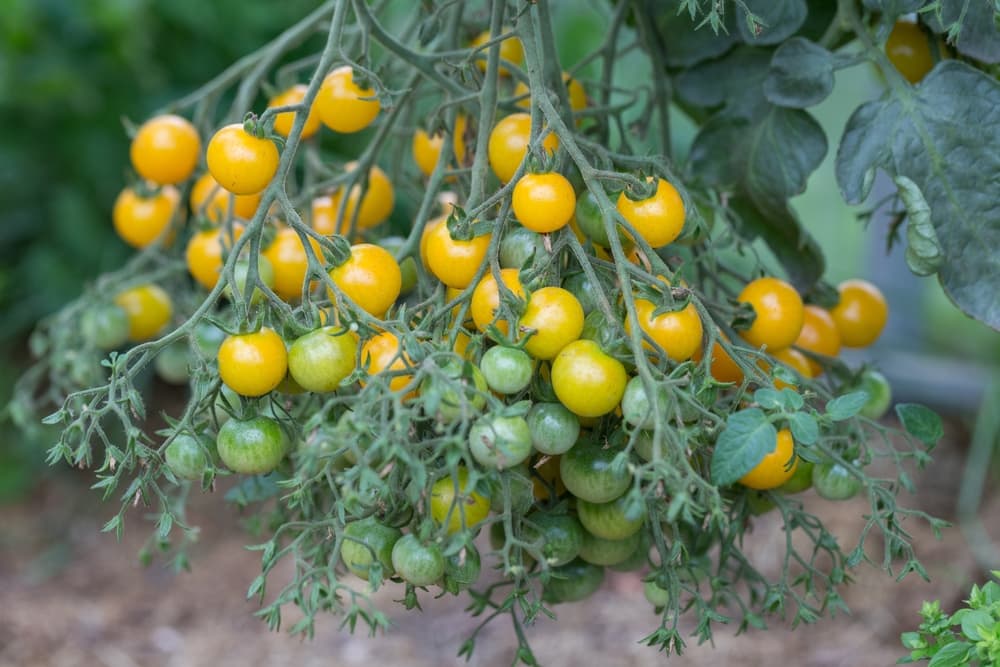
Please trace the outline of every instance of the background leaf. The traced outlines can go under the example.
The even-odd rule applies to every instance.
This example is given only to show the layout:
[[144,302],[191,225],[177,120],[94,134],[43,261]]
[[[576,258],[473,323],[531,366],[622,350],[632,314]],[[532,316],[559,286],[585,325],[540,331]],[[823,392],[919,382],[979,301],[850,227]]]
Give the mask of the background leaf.
[[826,408],[826,412],[829,417],[835,421],[841,421],[856,416],[869,399],[868,393],[864,391],[856,391],[836,398],[828,402]]
[[994,19],[994,3],[984,0],[941,0],[940,21],[936,12],[927,13],[927,22],[933,31],[940,34],[945,32],[958,21],[964,8],[966,12],[955,46],[960,53],[988,64],[1000,63],[1000,31]]
[[914,404],[897,404],[895,408],[897,415],[908,433],[928,445],[934,445],[943,435],[943,424],[940,416],[925,406]]
[[763,84],[763,91],[768,100],[777,105],[795,108],[803,108],[813,106],[824,100],[832,92],[834,85],[834,59],[832,54],[821,46],[802,38],[793,38],[776,49],[772,59],[769,73]]

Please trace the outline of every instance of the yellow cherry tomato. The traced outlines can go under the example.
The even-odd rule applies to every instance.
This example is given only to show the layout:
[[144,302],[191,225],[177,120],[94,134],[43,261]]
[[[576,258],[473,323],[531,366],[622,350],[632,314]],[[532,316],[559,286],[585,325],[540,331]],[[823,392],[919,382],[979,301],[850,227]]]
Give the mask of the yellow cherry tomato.
[[226,336],[217,353],[219,374],[224,384],[238,394],[249,397],[263,396],[279,386],[285,378],[287,371],[287,349],[281,336],[271,329],[263,326],[258,332]]
[[[512,36],[501,41],[499,45],[499,55],[502,60],[518,65],[522,65],[524,57],[523,46],[518,38]],[[479,34],[471,41],[470,46],[474,48],[480,48],[491,39],[491,34],[488,30]],[[476,65],[481,71],[486,72],[488,50],[483,50],[476,55]],[[497,69],[501,76],[510,76],[510,70],[502,65]],[[508,28],[503,32],[509,32]]]
[[581,304],[571,292],[559,287],[543,287],[531,293],[524,311],[518,323],[521,334],[532,333],[523,347],[535,359],[547,360],[555,358],[564,347],[580,337],[584,326],[584,312]]
[[869,346],[877,340],[885,326],[888,316],[888,305],[881,291],[874,285],[867,281],[859,279],[853,279],[842,282],[838,287],[840,301],[830,312],[840,335],[843,346],[856,348]]
[[[424,176],[430,176],[437,164],[440,157],[440,153],[445,137],[439,133],[431,135],[420,127],[415,131],[412,143],[412,151],[414,159],[419,169]],[[462,114],[456,114],[453,141],[453,153],[459,165],[464,164],[466,151],[465,140],[465,135],[467,124],[467,118]]]
[[467,468],[460,466],[455,469],[453,474],[448,474],[435,482],[432,487],[430,497],[430,512],[433,519],[438,525],[444,525],[448,534],[452,534],[464,529],[472,529],[485,520],[490,510],[490,500],[470,487]]
[[[527,113],[514,113],[500,120],[493,129],[489,137],[488,150],[489,163],[494,173],[503,184],[511,180],[525,157],[530,140],[531,119]],[[549,153],[554,153],[560,143],[554,133],[549,133],[542,142],[543,148]]]
[[112,213],[112,219],[115,230],[128,245],[137,248],[144,248],[160,238],[169,226],[177,209],[180,197],[178,190],[172,186],[163,186],[158,192],[148,197],[141,196],[132,188],[124,188],[115,201]]
[[190,273],[200,285],[210,290],[214,288],[219,278],[223,264],[223,256],[241,235],[244,229],[242,225],[233,224],[232,237],[222,228],[216,228],[199,231],[191,237],[186,248],[185,256],[188,269]]
[[[800,352],[792,348],[786,348],[773,353],[772,356],[779,362],[790,368],[803,378],[808,379],[814,377],[808,358]],[[775,379],[774,384],[775,388],[779,390],[786,388],[796,389],[794,386],[779,379]],[[763,362],[760,364],[770,373],[770,368]]]
[[512,211],[524,227],[538,233],[550,233],[562,228],[573,218],[576,207],[576,197],[572,184],[563,175],[556,172],[547,173],[531,173],[523,175],[515,185],[512,196]]
[[[308,87],[303,84],[296,84],[281,92],[271,99],[268,104],[269,108],[281,107],[301,104],[305,98]],[[274,128],[277,133],[285,137],[289,135],[298,112],[285,112],[275,115]],[[300,137],[304,140],[316,134],[320,127],[320,121],[314,107],[310,107]]]
[[369,376],[373,377],[383,372],[395,373],[389,383],[389,389],[394,392],[402,391],[412,379],[412,373],[400,373],[412,368],[412,362],[402,349],[397,336],[390,332],[383,332],[374,336],[363,345],[361,352],[362,367],[366,368]]
[[[826,356],[835,357],[839,354],[841,346],[840,334],[833,318],[827,310],[814,305],[805,305],[804,310],[804,316],[802,329],[794,344],[800,349]],[[823,368],[819,363],[807,358],[812,377],[817,377],[823,372]]]
[[133,167],[142,178],[161,185],[176,184],[189,178],[196,168],[201,150],[201,142],[197,131],[191,123],[182,117],[170,114],[157,116],[148,120],[139,127],[130,145],[130,157]]
[[[717,340],[713,345],[710,363],[710,374],[717,382],[741,384],[744,379],[744,375],[740,367]],[[703,350],[699,347],[692,357],[697,362],[701,362],[703,355]],[[728,337],[723,336],[724,339],[728,341]]]
[[[584,89],[581,83],[577,80],[571,77],[567,72],[563,72],[562,76],[563,80],[567,87],[568,97],[571,109],[575,112],[583,110],[587,105],[587,97]],[[513,94],[514,98],[522,98],[515,103],[519,106],[526,109],[530,108],[530,91],[527,83],[519,80],[514,89]]]
[[612,411],[620,404],[628,379],[624,366],[621,362],[603,352],[595,341],[580,339],[570,343],[561,350],[552,363],[551,374],[552,387],[559,401],[569,410],[580,417],[598,417]]
[[934,60],[928,42],[927,36],[916,23],[909,21],[897,21],[894,26],[885,44],[885,51],[889,59],[899,72],[912,84],[918,84],[934,66]]
[[794,443],[790,430],[783,429],[778,432],[774,449],[769,453],[749,472],[738,481],[743,485],[754,490],[767,490],[776,488],[792,477],[798,464],[798,459],[794,455]]
[[195,182],[190,193],[190,205],[192,213],[196,215],[203,215],[213,223],[220,224],[230,218],[230,201],[233,200],[233,209],[232,213],[235,217],[245,220],[250,220],[256,212],[261,199],[260,193],[245,195],[234,195],[222,188],[209,172],[205,172]]
[[774,352],[792,345],[801,332],[804,316],[804,307],[800,295],[791,285],[784,281],[773,277],[764,277],[752,281],[744,287],[738,298],[741,303],[748,303],[752,306],[756,316],[750,328],[740,332],[741,336],[754,347],[767,346],[769,352]]
[[335,132],[344,133],[353,133],[368,128],[378,115],[380,110],[380,103],[375,97],[375,91],[370,88],[362,88],[353,81],[353,69],[349,66],[342,66],[331,71],[325,78],[314,102],[314,109],[322,123]]
[[237,195],[251,195],[263,191],[272,180],[277,172],[280,156],[277,147],[273,141],[269,139],[256,137],[246,132],[242,124],[237,123],[221,127],[210,140],[206,152],[206,161],[208,169],[214,178],[224,189]]
[[422,240],[423,251],[426,258],[426,268],[446,286],[454,288],[465,288],[470,284],[485,261],[491,238],[490,234],[483,235],[467,240],[454,240],[449,231],[446,218],[439,218],[429,222]]
[[629,222],[640,236],[653,248],[659,248],[672,242],[680,235],[683,228],[686,214],[683,201],[675,187],[665,179],[659,178],[655,193],[648,198],[636,201],[630,200],[624,191],[620,194],[616,204],[619,212],[625,220]]
[[[374,317],[382,318],[399,296],[402,285],[402,274],[399,266],[392,254],[383,248],[373,244],[364,243],[352,245],[350,258],[343,264],[332,269],[329,275],[338,288],[358,306]],[[336,296],[331,290],[330,297],[331,301],[336,301]]]
[[139,342],[151,339],[161,332],[168,323],[172,315],[172,302],[170,296],[161,288],[154,284],[145,284],[126,290],[118,294],[114,299],[115,304],[127,313],[129,330],[128,339],[134,342]]
[[[494,324],[501,333],[505,335],[508,333],[508,323],[504,320],[494,321],[497,317],[500,304],[500,291],[492,272],[487,272],[477,285],[473,292],[470,303],[470,310],[476,326],[479,331],[484,332],[490,324]],[[519,278],[518,269],[511,269],[500,270],[500,277],[505,286],[514,294],[522,299],[526,296]]]
[[[667,354],[673,361],[682,362],[692,358],[702,345],[703,328],[701,319],[694,304],[690,303],[678,311],[662,313],[654,316],[656,306],[653,302],[643,299],[635,299],[635,306],[640,328],[654,340]],[[626,317],[625,326],[627,332],[631,333],[631,325]],[[647,349],[652,347],[647,344]]]
[[[287,227],[278,230],[272,242],[262,254],[271,264],[274,270],[274,292],[286,302],[295,302],[301,298],[305,278],[308,268],[308,257],[301,238],[295,230]],[[309,242],[315,255],[322,265],[324,258],[319,242],[310,237]]]

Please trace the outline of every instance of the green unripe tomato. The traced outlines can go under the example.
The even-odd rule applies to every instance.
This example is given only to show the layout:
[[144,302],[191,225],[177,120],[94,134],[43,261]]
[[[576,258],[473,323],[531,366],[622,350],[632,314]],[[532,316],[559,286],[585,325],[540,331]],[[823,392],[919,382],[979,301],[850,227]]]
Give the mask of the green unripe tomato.
[[631,486],[632,476],[627,467],[617,470],[611,466],[618,453],[615,449],[605,449],[593,441],[581,440],[560,458],[560,476],[565,487],[576,497],[593,503],[605,503],[620,497]]
[[301,389],[321,393],[334,391],[355,369],[358,346],[356,335],[342,327],[328,326],[312,331],[296,339],[289,348],[288,357],[288,371],[290,376]]
[[533,257],[542,256],[545,252],[543,240],[541,235],[518,224],[507,230],[500,242],[498,262],[502,268],[513,268],[520,269],[527,266]]
[[[652,399],[651,401],[641,378],[637,376],[631,379],[626,386],[621,403],[623,420],[634,427],[647,430],[655,428],[656,422]],[[655,389],[656,405],[662,419],[668,419],[671,412],[672,401],[667,389],[658,385]]]
[[518,393],[527,388],[531,381],[534,371],[534,365],[530,356],[521,349],[503,346],[496,346],[486,350],[480,362],[480,367],[489,388],[498,393],[509,395]]
[[537,512],[525,518],[522,538],[527,542],[541,542],[541,552],[550,568],[568,563],[578,556],[584,537],[584,530],[576,518],[566,514],[550,514]]
[[543,599],[550,603],[556,603],[580,601],[590,596],[599,589],[604,579],[604,568],[599,566],[588,563],[579,558],[569,563],[552,569],[551,576],[543,591]]
[[190,347],[187,340],[181,340],[173,343],[160,350],[154,361],[154,368],[157,375],[160,379],[169,384],[180,385],[186,384],[190,376]]
[[265,474],[274,470],[286,454],[287,440],[278,421],[267,417],[259,416],[246,420],[230,419],[220,427],[217,437],[217,449],[222,462],[232,471],[244,474]]
[[456,595],[460,592],[469,588],[477,582],[481,571],[480,553],[473,545],[468,544],[461,550],[450,556],[445,557],[443,584],[443,588],[449,592]]
[[598,309],[601,287],[589,279],[585,273],[573,273],[563,280],[562,287],[572,293],[580,303],[586,316]]
[[85,341],[101,350],[110,350],[118,348],[127,342],[129,334],[129,318],[125,310],[113,303],[100,303],[89,308],[83,313],[80,324],[81,333]]
[[399,529],[384,524],[370,516],[363,519],[346,524],[344,530],[344,539],[341,544],[340,554],[341,560],[350,572],[363,579],[369,580],[372,568],[377,561],[381,566],[383,580],[395,574],[392,556],[395,544],[403,536]]
[[491,511],[501,513],[505,512],[504,487],[504,481],[509,490],[511,510],[516,514],[521,515],[526,514],[534,503],[534,489],[530,470],[526,462],[511,468],[497,472],[489,481]]
[[641,537],[639,532],[631,534],[628,538],[611,540],[595,536],[585,529],[584,536],[579,555],[582,560],[592,564],[604,566],[615,566],[624,563],[632,558],[639,549],[641,542]]
[[581,499],[577,500],[577,511],[583,527],[592,534],[606,540],[622,540],[638,533],[644,522],[646,513],[644,505],[640,505],[629,512],[629,506],[628,493],[616,499],[605,503],[594,503]]
[[478,463],[488,468],[505,469],[518,465],[528,457],[532,450],[530,430],[525,419],[521,417],[486,416],[477,421],[470,430],[468,439],[471,453]]
[[420,393],[425,396],[438,387],[440,392],[436,415],[440,421],[448,423],[463,419],[467,419],[479,415],[485,406],[488,388],[484,375],[476,365],[456,358],[448,360],[440,370],[442,377],[428,376],[421,384]]
[[662,588],[653,580],[645,581],[643,591],[645,597],[650,604],[657,608],[662,608],[669,604],[670,600],[670,595],[668,590]]
[[180,478],[190,480],[200,480],[208,466],[208,459],[205,453],[205,449],[201,446],[196,438],[188,434],[180,433],[172,440],[165,450],[165,463],[174,475]]
[[786,482],[777,488],[778,491],[788,494],[798,493],[804,491],[812,486],[812,478],[814,465],[813,463],[800,458],[793,474]]
[[541,453],[552,455],[560,455],[569,450],[576,442],[580,434],[581,426],[577,416],[560,403],[556,402],[543,402],[532,405],[526,418],[529,427],[534,448]]
[[[234,281],[241,296],[245,296],[246,292],[250,286],[248,284],[250,269],[248,258],[240,257],[233,268]],[[272,290],[275,283],[275,274],[271,262],[261,254],[258,259],[258,277],[260,282]],[[255,287],[249,301],[250,305],[257,305],[263,302],[265,296],[259,287]],[[232,285],[228,283],[223,289],[222,295],[230,301],[234,300]]]
[[844,466],[837,462],[827,462],[814,465],[812,479],[813,485],[818,495],[829,500],[846,500],[852,498],[861,489],[861,481],[856,477]]
[[408,534],[397,540],[393,547],[391,555],[392,565],[398,575],[405,581],[415,586],[427,586],[437,582],[444,576],[445,562],[440,546],[434,543],[423,544],[414,534]]
[[891,386],[887,378],[879,371],[872,369],[867,369],[862,375],[857,389],[865,391],[868,395],[868,400],[860,410],[860,414],[867,418],[875,420],[879,419],[885,415],[892,403],[892,395]]

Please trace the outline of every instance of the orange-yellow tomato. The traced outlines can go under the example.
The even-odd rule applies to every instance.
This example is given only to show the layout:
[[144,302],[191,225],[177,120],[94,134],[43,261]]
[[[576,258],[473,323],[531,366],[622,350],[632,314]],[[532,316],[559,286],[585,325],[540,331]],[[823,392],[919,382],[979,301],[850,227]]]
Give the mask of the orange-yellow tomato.
[[531,293],[518,323],[520,332],[524,334],[531,333],[524,347],[528,354],[537,359],[547,360],[555,358],[564,347],[580,337],[584,326],[584,312],[581,304],[571,292],[559,287],[543,287]]
[[199,284],[210,290],[214,288],[219,278],[223,262],[223,254],[231,249],[236,240],[241,236],[244,229],[242,225],[234,224],[232,239],[223,228],[216,228],[200,231],[191,237],[186,248],[185,258],[189,272]]
[[445,218],[439,218],[429,222],[422,237],[422,253],[426,258],[425,267],[446,286],[454,288],[465,288],[470,284],[485,261],[491,238],[490,233],[467,240],[456,240],[452,238]]
[[[268,102],[268,108],[274,108],[301,104],[305,98],[308,87],[303,84],[296,84],[279,93]],[[286,138],[290,133],[298,112],[284,112],[276,115],[274,121],[274,130]],[[316,134],[320,127],[320,120],[314,107],[310,107],[300,137],[304,140]]]
[[413,363],[401,348],[400,342],[395,334],[388,332],[383,332],[374,336],[363,345],[361,352],[361,358],[362,366],[366,368],[369,376],[375,376],[383,372],[394,374],[389,383],[390,391],[397,392],[405,388],[412,379],[412,374],[408,372],[402,372],[413,368]]
[[[444,136],[438,132],[431,136],[423,128],[418,128],[414,134],[412,142],[412,152],[415,161],[423,176],[430,176],[440,159],[440,153],[444,140]],[[467,118],[461,114],[456,114],[453,139],[453,154],[460,165],[464,163],[466,151],[465,140],[465,134],[467,126]]]
[[287,373],[287,350],[283,339],[272,329],[264,327],[257,332],[226,336],[217,353],[219,374],[224,384],[240,395],[250,397],[263,396],[280,385]]
[[774,352],[792,345],[801,332],[804,316],[804,307],[800,295],[791,285],[784,281],[773,277],[764,277],[755,280],[746,285],[738,297],[739,302],[748,303],[752,306],[756,316],[750,328],[740,332],[741,336],[754,347],[767,346],[769,352]]
[[[490,165],[497,178],[503,183],[510,182],[525,157],[530,140],[531,121],[528,113],[515,113],[507,116],[497,123],[490,134],[488,146],[488,156]],[[560,143],[554,133],[548,133],[542,142],[542,147],[549,153],[554,153]]]
[[562,174],[555,172],[547,173],[531,173],[523,175],[515,185],[512,196],[512,208],[515,215],[524,227],[538,233],[550,233],[562,228],[573,218],[576,206],[576,197],[572,184]]
[[[710,375],[718,382],[741,384],[744,379],[744,375],[740,367],[726,351],[717,340],[713,345],[710,363]],[[699,347],[692,357],[696,362],[700,362],[703,357],[702,349]]]
[[161,185],[176,184],[189,178],[196,168],[201,149],[201,142],[197,131],[191,123],[182,117],[170,114],[157,116],[148,120],[139,127],[130,145],[130,157],[133,167],[142,178]]
[[769,453],[749,472],[738,481],[743,485],[754,490],[768,490],[778,487],[792,477],[799,461],[794,455],[794,443],[790,430],[783,429],[778,432],[774,449]]
[[842,282],[838,287],[840,298],[838,304],[830,311],[840,336],[842,344],[847,347],[867,347],[877,340],[885,326],[888,316],[888,305],[881,291],[872,283],[859,279],[853,279]]
[[[391,253],[383,248],[373,244],[363,243],[352,246],[350,259],[329,271],[330,277],[340,290],[358,306],[374,317],[383,317],[388,309],[393,305],[401,292],[402,282],[402,275],[400,267]],[[331,290],[330,297],[331,301],[336,301],[336,296]]]
[[885,51],[889,59],[901,74],[912,84],[918,84],[934,66],[934,60],[929,46],[927,37],[918,25],[911,21],[897,21],[894,26],[885,44]]
[[235,217],[245,220],[250,220],[256,212],[261,199],[260,193],[248,195],[233,195],[221,187],[209,172],[205,172],[195,182],[190,193],[190,205],[192,212],[196,215],[203,215],[212,222],[218,224],[228,220],[230,216],[230,199],[234,200],[232,213]]
[[127,313],[129,329],[128,338],[135,343],[151,339],[163,330],[170,320],[172,313],[172,302],[170,296],[161,288],[154,284],[145,284],[121,292],[114,299],[114,303]]
[[[494,321],[497,317],[500,304],[500,291],[492,272],[488,272],[480,281],[473,292],[470,304],[471,313],[476,326],[479,331],[484,332],[490,324],[494,324],[501,333],[505,335],[508,333],[508,323],[504,320]],[[500,270],[500,277],[505,286],[515,295],[520,298],[525,298],[525,293],[519,278],[518,269],[511,269]]]
[[[571,77],[567,72],[563,72],[562,76],[563,80],[567,87],[568,97],[571,109],[575,112],[583,110],[587,105],[587,96],[581,83],[577,80]],[[519,106],[526,109],[530,108],[530,92],[527,83],[519,80],[514,89],[513,94],[514,98],[522,98],[515,103]]]
[[[643,299],[635,299],[635,306],[640,328],[654,340],[667,354],[673,361],[682,362],[692,358],[702,345],[703,328],[701,319],[694,304],[690,303],[678,311],[662,313],[654,316],[656,306],[653,302]],[[625,326],[627,332],[631,332],[631,325],[626,317]],[[647,349],[652,347],[647,344]]]
[[180,197],[178,190],[172,186],[164,186],[156,193],[148,197],[143,197],[131,188],[124,188],[115,201],[112,213],[112,219],[115,230],[126,243],[135,248],[145,248],[162,236],[173,218],[177,208]]
[[[308,256],[299,234],[292,228],[283,228],[278,230],[272,242],[262,254],[271,264],[274,270],[274,292],[287,303],[296,301],[301,297],[308,266]],[[309,242],[315,255],[322,265],[324,260],[321,247],[318,241],[310,237]]]
[[659,248],[672,242],[680,235],[683,228],[686,214],[683,201],[675,187],[663,178],[657,180],[657,188],[653,195],[648,198],[636,201],[629,199],[625,192],[621,193],[617,201],[617,209],[624,219],[630,223],[638,234],[653,248]]
[[[808,379],[814,377],[808,358],[800,352],[792,348],[787,348],[774,352],[771,355],[779,362],[790,368],[803,378]],[[794,386],[779,379],[775,379],[774,384],[775,388],[779,390],[786,388],[796,389]],[[766,363],[761,362],[761,366],[769,373],[770,369]]]
[[314,109],[322,123],[335,132],[344,133],[352,133],[360,131],[368,127],[378,115],[380,110],[380,103],[375,97],[375,91],[370,88],[362,88],[353,81],[353,69],[349,66],[342,66],[331,71],[325,78],[314,102]]
[[[814,305],[805,305],[804,310],[804,317],[802,329],[794,344],[798,348],[821,355],[835,357],[839,354],[841,346],[840,335],[835,322],[829,312],[822,308]],[[812,377],[818,377],[823,371],[823,367],[817,362],[807,358]]]
[[[512,36],[501,41],[499,45],[499,55],[502,60],[518,65],[522,65],[524,57],[523,46],[518,38]],[[479,34],[471,41],[470,46],[476,48],[481,47],[491,39],[490,31],[484,31]],[[486,72],[488,52],[485,50],[478,53],[476,57],[476,65],[481,71]],[[500,75],[505,76],[511,75],[509,69],[501,65],[498,70]],[[508,32],[509,28],[503,31]]]
[[247,133],[242,124],[237,123],[221,127],[210,140],[206,152],[206,163],[209,171],[217,182],[225,189],[237,195],[251,195],[263,191],[272,180],[277,172],[280,156],[275,144],[271,139],[257,137]]

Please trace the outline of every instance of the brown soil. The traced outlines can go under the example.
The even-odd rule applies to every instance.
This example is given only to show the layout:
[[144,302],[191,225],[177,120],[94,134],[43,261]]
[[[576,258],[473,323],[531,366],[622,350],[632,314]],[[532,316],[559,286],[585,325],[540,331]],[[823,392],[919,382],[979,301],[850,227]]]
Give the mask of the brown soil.
[[[191,520],[203,529],[193,553],[193,572],[175,576],[160,565],[142,569],[134,558],[147,533],[134,514],[122,544],[98,531],[112,510],[87,489],[88,476],[63,474],[21,504],[0,509],[0,601],[0,667],[264,666],[280,665],[340,667],[385,664],[417,667],[465,664],[455,653],[476,622],[465,614],[466,597],[422,600],[424,612],[407,612],[392,602],[402,591],[390,584],[379,595],[380,607],[391,615],[393,630],[374,639],[338,631],[336,618],[322,618],[313,641],[301,641],[282,633],[272,633],[252,615],[256,604],[245,600],[245,590],[259,569],[258,555],[243,548],[247,541],[231,508],[221,503],[217,493],[196,498]],[[951,527],[938,542],[925,524],[912,523],[912,535],[933,582],[926,583],[911,575],[902,583],[868,566],[855,571],[856,583],[844,591],[852,613],[793,630],[776,620],[771,629],[736,637],[731,628],[719,627],[713,645],[697,646],[693,636],[683,657],[670,657],[670,665],[889,666],[903,655],[898,634],[916,627],[921,600],[938,597],[948,609],[959,604],[972,581],[984,579],[959,529]],[[643,596],[638,575],[616,575],[588,602],[557,607],[558,621],[544,619],[528,630],[538,658],[544,665],[599,665],[606,667],[661,664],[665,656],[636,642],[658,625]],[[961,451],[937,451],[933,473],[921,477],[919,507],[939,516],[950,517],[961,475]],[[866,502],[829,503],[809,493],[802,496],[847,548],[853,548]],[[508,623],[499,620],[482,633],[470,665],[509,665],[513,656],[513,633]],[[780,544],[780,529],[773,517],[763,517],[756,526],[747,548],[763,570],[777,568],[776,544]],[[995,497],[985,502],[983,514],[997,535],[1000,505]],[[294,623],[293,613],[287,613],[286,628]]]

